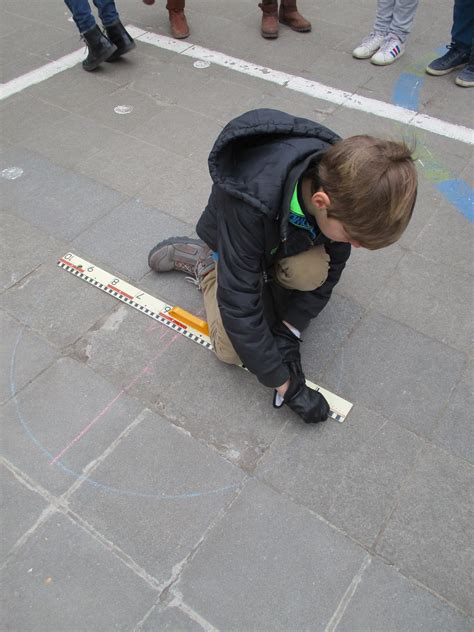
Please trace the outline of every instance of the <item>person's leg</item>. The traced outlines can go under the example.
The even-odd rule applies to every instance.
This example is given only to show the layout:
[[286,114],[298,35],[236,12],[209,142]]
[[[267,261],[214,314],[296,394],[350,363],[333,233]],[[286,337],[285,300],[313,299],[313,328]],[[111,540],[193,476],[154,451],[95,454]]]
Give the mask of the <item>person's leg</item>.
[[293,289],[303,291],[311,291],[321,286],[327,278],[329,267],[329,256],[326,252],[324,246],[314,246],[308,250],[297,255],[290,257],[284,258],[276,262],[275,267],[275,277],[278,283],[286,289]]
[[171,33],[174,38],[179,39],[183,39],[189,36],[190,32],[184,11],[185,7],[185,0],[167,0],[166,8],[167,8],[169,15]]
[[97,24],[92,13],[88,0],[65,0],[65,3],[72,15],[74,21],[81,35],[93,28]]
[[393,16],[392,21],[389,27],[389,32],[397,36],[400,41],[404,43],[411,30],[414,18],[419,2],[419,0],[396,0],[393,10]]
[[241,361],[234,349],[223,325],[219,307],[217,301],[217,269],[215,268],[205,276],[201,282],[201,287],[203,294],[204,304],[209,328],[210,338],[215,352],[218,359],[226,363],[240,365]]
[[474,9],[472,5],[472,0],[455,0],[453,11],[453,23],[451,33],[451,42],[446,53],[440,57],[433,60],[425,69],[428,74],[436,76],[443,75],[463,67],[467,64],[471,65],[470,59],[474,47],[473,43],[474,39]]
[[288,26],[292,29],[298,32],[302,32],[302,33],[311,31],[311,23],[300,14],[297,8],[296,0],[280,0],[279,17],[279,22]]
[[451,33],[451,39],[454,44],[470,53],[474,47],[474,6],[472,0],[455,0],[453,11],[453,23]]
[[392,23],[395,0],[378,0],[377,4],[377,8],[376,15],[373,27],[373,32],[385,35],[389,32],[390,25]]
[[261,32],[262,37],[269,39],[274,39],[278,37],[279,26],[278,15],[278,4],[277,0],[262,0],[262,2],[258,5],[262,11]]
[[106,28],[118,22],[120,18],[116,8],[114,0],[93,0],[94,4],[98,10],[99,16],[105,29]]

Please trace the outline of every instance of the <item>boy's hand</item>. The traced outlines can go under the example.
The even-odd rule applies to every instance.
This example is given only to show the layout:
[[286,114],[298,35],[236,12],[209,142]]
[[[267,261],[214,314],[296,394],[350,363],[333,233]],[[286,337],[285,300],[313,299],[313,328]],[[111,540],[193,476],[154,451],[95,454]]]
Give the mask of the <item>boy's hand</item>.
[[289,363],[290,375],[289,383],[284,393],[283,398],[279,395],[278,391],[286,386],[287,382],[275,391],[274,406],[279,408],[284,403],[286,404],[307,423],[316,423],[327,420],[330,408],[325,398],[318,392],[311,389],[305,384],[305,379],[299,363]]

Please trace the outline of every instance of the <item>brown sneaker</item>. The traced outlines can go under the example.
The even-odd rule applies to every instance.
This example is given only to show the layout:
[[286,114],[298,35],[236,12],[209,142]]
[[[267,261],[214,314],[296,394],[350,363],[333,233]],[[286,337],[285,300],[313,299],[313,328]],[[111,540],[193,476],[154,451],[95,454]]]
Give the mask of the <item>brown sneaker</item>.
[[279,10],[279,22],[288,26],[292,29],[298,32],[310,32],[312,27],[311,23],[307,20],[297,11],[296,0],[282,0]]
[[157,244],[150,252],[148,256],[148,263],[150,268],[157,272],[164,272],[177,270],[185,273],[194,279],[199,288],[203,277],[215,267],[215,262],[212,256],[212,251],[202,240],[185,237],[174,237],[165,240]]
[[278,20],[278,6],[276,1],[274,4],[265,4],[261,3],[258,5],[262,11],[261,34],[263,38],[270,39],[274,39],[278,37],[278,31],[279,27]]

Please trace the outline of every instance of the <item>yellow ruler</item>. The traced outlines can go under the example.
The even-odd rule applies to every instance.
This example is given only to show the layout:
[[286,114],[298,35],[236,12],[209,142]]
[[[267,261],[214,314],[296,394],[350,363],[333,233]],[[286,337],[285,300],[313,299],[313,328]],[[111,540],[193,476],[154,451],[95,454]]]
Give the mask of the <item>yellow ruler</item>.
[[[163,301],[144,292],[118,277],[108,272],[72,253],[67,253],[58,260],[58,266],[70,273],[128,305],[188,338],[207,349],[212,350],[207,322],[179,307],[170,305]],[[321,393],[327,400],[330,406],[330,417],[342,423],[345,419],[352,407],[351,403],[306,379],[306,384],[311,388]]]

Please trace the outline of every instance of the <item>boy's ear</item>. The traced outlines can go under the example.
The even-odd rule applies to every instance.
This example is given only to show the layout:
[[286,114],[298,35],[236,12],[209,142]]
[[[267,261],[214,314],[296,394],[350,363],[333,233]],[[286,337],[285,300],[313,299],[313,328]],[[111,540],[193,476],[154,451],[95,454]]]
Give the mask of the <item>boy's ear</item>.
[[330,198],[324,190],[320,189],[312,195],[312,203],[319,209],[323,209],[329,207],[330,203]]

